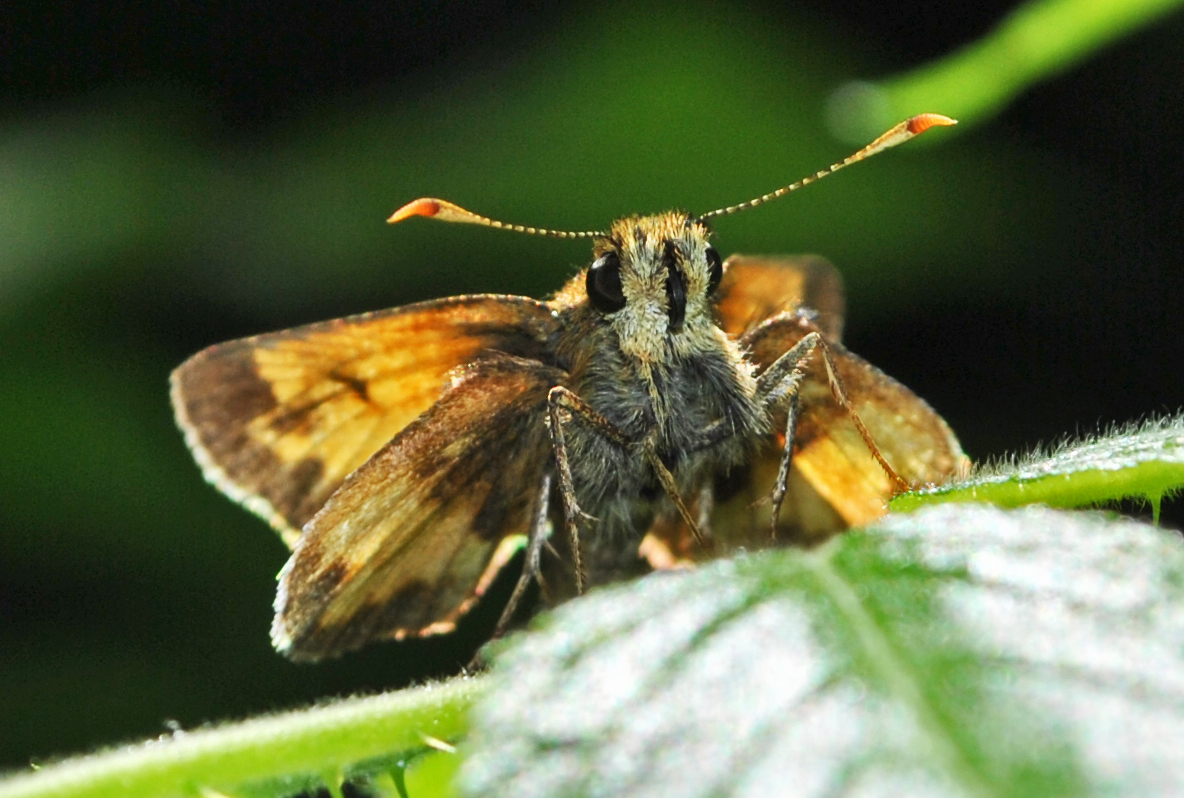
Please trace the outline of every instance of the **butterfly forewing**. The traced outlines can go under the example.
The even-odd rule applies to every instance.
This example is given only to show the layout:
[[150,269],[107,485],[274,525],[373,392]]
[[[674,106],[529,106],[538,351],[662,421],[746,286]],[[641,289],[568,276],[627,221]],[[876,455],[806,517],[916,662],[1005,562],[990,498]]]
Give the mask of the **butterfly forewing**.
[[825,259],[810,255],[788,257],[732,255],[724,264],[724,275],[717,292],[718,319],[725,332],[735,337],[742,336],[777,314],[806,307],[815,314],[815,323],[829,340],[840,341],[845,310],[844,294],[841,277],[835,268]]
[[320,509],[345,478],[438,399],[449,372],[491,350],[529,358],[539,356],[556,322],[545,304],[516,296],[469,296],[434,301],[248,338],[212,347],[192,357],[172,374],[172,396],[177,418],[207,478],[226,493],[272,523],[292,546],[302,526]]
[[550,451],[544,416],[548,390],[562,380],[562,373],[537,361],[493,355],[461,370],[440,399],[349,477],[307,526],[281,576],[273,638],[278,648],[296,659],[314,659],[350,650],[376,638],[444,631],[467,609],[500,542],[506,535],[525,532]]

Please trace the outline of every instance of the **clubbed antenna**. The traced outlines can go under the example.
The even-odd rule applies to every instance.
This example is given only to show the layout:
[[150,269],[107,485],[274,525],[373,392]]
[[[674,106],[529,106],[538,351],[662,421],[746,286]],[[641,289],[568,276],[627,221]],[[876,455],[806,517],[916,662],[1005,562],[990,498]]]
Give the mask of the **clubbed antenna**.
[[884,150],[901,144],[933,127],[954,125],[957,121],[938,114],[928,113],[915,116],[896,125],[866,146],[847,158],[799,181],[743,203],[714,210],[699,216],[699,220],[731,214],[761,205],[819,180],[845,167],[870,157]]
[[413,216],[422,216],[450,222],[475,224],[529,234],[568,239],[603,238],[608,234],[601,231],[562,231],[509,224],[478,215],[447,201],[433,198],[420,198],[409,203],[395,212],[387,221],[393,224]]
[[[797,182],[743,203],[714,210],[699,216],[698,221],[731,214],[761,205],[819,180],[845,167],[909,140],[932,127],[954,125],[957,121],[938,114],[928,113],[915,116],[895,126],[865,147],[847,158]],[[434,198],[421,198],[404,205],[386,220],[393,224],[414,216],[421,216],[449,222],[474,224],[523,233],[566,239],[607,238],[608,234],[603,231],[561,231],[506,223],[476,214],[447,201]]]

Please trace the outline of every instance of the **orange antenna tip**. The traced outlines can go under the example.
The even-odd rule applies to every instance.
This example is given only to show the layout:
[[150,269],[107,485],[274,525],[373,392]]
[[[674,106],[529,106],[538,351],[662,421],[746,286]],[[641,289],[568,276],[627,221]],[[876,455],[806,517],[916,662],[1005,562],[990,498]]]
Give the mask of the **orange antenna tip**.
[[914,135],[918,135],[933,127],[944,126],[952,126],[957,124],[957,120],[939,114],[931,113],[924,113],[913,117],[906,121],[908,131]]
[[954,125],[957,121],[939,114],[927,113],[912,117],[895,125],[863,148],[845,159],[794,183],[740,204],[725,207],[700,215],[698,219],[703,220],[719,216],[728,215],[755,207],[790,193],[830,175],[848,166],[870,157],[880,152],[905,142],[933,127]]
[[450,203],[432,198],[421,198],[408,203],[393,213],[388,219],[388,223],[397,223],[414,216],[435,217]]
[[605,233],[598,231],[560,231],[505,223],[476,214],[450,202],[435,198],[419,198],[401,207],[388,218],[388,223],[397,223],[414,216],[434,218],[440,221],[473,224],[531,234],[562,238],[590,238],[605,237]]

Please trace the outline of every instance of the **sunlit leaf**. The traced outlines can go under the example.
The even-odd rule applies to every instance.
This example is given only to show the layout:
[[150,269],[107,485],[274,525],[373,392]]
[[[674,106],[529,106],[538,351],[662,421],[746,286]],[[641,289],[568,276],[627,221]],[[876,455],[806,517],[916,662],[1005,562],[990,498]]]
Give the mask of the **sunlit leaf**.
[[1157,519],[1162,498],[1184,487],[1184,414],[1137,424],[1131,424],[1082,440],[1065,442],[1048,450],[1036,450],[1024,456],[986,465],[975,470],[968,478],[930,489],[903,494],[892,501],[891,510],[905,512],[927,504],[957,501],[983,501],[1007,507],[1039,503],[1057,507],[1078,507],[1131,497],[1144,498],[1152,504]]
[[484,796],[603,795],[721,796],[816,795],[1000,796],[1175,795],[1184,790],[1184,762],[1177,753],[1184,726],[1184,549],[1176,536],[1136,522],[1037,508],[1012,511],[976,506],[944,506],[889,518],[869,530],[853,532],[814,552],[785,551],[725,562],[691,573],[661,574],[572,603],[508,649],[499,660],[494,691],[476,708],[470,756],[460,775],[467,794]]

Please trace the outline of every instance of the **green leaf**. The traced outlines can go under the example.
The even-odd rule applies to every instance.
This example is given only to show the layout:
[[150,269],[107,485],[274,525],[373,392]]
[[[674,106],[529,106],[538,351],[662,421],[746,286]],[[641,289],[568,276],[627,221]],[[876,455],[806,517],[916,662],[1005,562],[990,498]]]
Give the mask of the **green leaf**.
[[1027,455],[977,468],[969,477],[937,487],[900,495],[889,504],[893,511],[906,512],[928,504],[947,502],[982,501],[1008,507],[1039,503],[1057,507],[1081,507],[1129,497],[1141,497],[1152,503],[1156,520],[1162,498],[1184,488],[1184,413],[1171,417],[1118,427],[1104,434],[1077,441],[1066,441],[1048,450],[1036,450]]
[[874,527],[850,533],[813,552],[778,551],[716,564],[693,572],[663,573],[568,604],[502,653],[491,691],[474,710],[470,755],[459,776],[465,793],[484,796],[607,795],[717,796],[820,795],[996,796],[1171,795],[1184,794],[1184,759],[1177,754],[1184,727],[1184,555],[1178,537],[1139,523],[1038,508],[1010,511],[971,505],[948,505],[888,518]]

